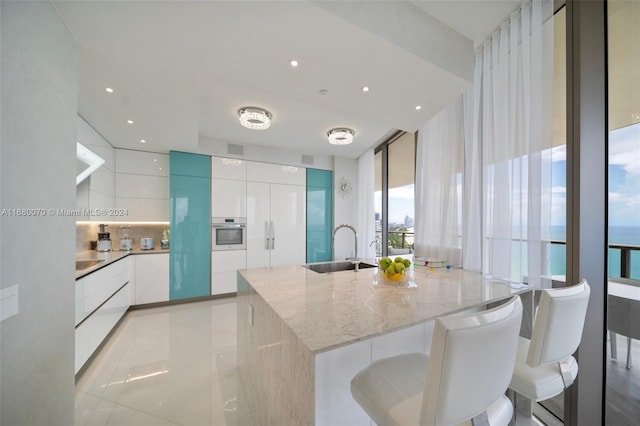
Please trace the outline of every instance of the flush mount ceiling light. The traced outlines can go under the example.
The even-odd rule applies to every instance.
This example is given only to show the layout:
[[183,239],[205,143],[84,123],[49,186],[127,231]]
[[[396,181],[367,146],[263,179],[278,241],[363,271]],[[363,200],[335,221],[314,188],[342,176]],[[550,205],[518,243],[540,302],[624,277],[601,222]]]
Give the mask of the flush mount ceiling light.
[[241,125],[249,129],[256,130],[261,130],[268,129],[270,126],[272,116],[271,113],[261,108],[255,107],[244,107],[238,110],[239,118]]
[[327,134],[330,143],[336,145],[346,145],[352,143],[355,132],[348,128],[335,128],[328,131]]

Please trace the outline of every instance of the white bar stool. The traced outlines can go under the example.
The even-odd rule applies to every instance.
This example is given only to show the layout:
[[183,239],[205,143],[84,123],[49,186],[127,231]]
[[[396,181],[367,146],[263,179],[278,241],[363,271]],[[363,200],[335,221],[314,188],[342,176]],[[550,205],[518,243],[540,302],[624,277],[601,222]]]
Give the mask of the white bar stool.
[[378,426],[395,425],[507,425],[512,418],[513,406],[505,394],[513,369],[522,315],[522,303],[517,296],[497,308],[464,316],[452,316],[436,319],[430,356],[418,353],[401,355],[376,361],[358,373],[351,382],[351,390],[354,398]]
[[554,289],[542,290],[540,300],[535,317],[531,340],[520,338],[514,371],[509,388],[535,402],[542,401],[556,396],[573,383],[578,373],[578,365],[573,355],[580,344],[590,292],[590,288],[585,279],[573,286]]

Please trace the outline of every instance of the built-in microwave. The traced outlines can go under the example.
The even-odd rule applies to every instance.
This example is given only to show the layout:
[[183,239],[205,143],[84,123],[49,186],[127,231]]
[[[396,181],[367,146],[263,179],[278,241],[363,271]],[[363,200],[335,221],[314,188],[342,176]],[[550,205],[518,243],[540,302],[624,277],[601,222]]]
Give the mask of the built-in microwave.
[[246,250],[246,218],[228,218],[212,217],[212,251],[233,250]]

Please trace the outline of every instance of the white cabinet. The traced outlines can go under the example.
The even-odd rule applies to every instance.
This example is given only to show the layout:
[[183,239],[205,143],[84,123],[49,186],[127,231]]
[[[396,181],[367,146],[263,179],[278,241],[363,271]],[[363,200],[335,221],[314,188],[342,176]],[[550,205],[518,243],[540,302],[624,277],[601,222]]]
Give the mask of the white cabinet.
[[[95,171],[83,182],[77,186],[77,204],[78,208],[90,208],[94,210],[106,210],[114,208],[115,186],[115,159],[114,148],[85,121],[79,116],[77,116],[77,141],[96,154],[105,160],[105,163]],[[106,215],[102,216],[80,217],[77,220],[90,220],[94,221],[107,220],[112,220],[111,216]]]
[[247,162],[243,160],[230,158],[212,157],[211,162],[211,174],[212,178],[211,191],[211,217],[246,217],[246,178]]
[[226,179],[213,178],[211,186],[211,217],[224,217],[228,218],[237,217],[246,217],[246,181]]
[[305,263],[306,253],[306,225],[305,204],[306,190],[305,186],[257,182],[247,182],[247,268]]
[[125,257],[103,268],[76,281],[75,356],[75,372],[78,372],[126,312],[130,305],[131,297],[130,290],[132,286],[130,282],[131,274],[131,257]]
[[125,257],[76,281],[76,288],[75,323],[76,325],[86,318],[130,280],[130,257]]
[[212,157],[211,162],[211,177],[216,178],[240,180],[246,180],[247,163],[245,160],[229,158]]
[[142,151],[123,149],[115,149],[116,173],[158,176],[169,176],[169,155]]
[[212,295],[224,294],[237,292],[237,270],[246,268],[246,250],[233,250],[231,251],[216,251],[212,252],[212,281],[211,283]]
[[129,306],[130,296],[130,284],[126,284],[112,296],[75,329],[75,373],[77,373],[100,345],[127,310]]
[[156,254],[144,254],[136,255],[135,266],[135,292],[134,301],[136,305],[151,303],[169,301],[169,253],[158,253]]
[[302,167],[247,161],[247,181],[287,184],[294,185],[306,186],[306,169]]
[[115,218],[120,221],[169,221],[170,210],[169,205],[169,156],[165,154],[120,149],[116,149],[115,156],[116,162],[115,185],[115,208],[121,210],[126,210],[128,214]]

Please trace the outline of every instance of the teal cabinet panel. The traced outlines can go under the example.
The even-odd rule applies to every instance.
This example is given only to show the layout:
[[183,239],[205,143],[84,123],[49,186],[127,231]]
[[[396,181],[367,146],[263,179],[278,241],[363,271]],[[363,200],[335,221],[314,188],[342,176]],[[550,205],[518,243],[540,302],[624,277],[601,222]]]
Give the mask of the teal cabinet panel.
[[328,261],[332,260],[332,251],[333,211],[333,175],[332,171],[312,169],[307,169],[307,238],[306,255],[307,263]]
[[206,155],[195,154],[177,151],[170,151],[170,174],[173,175],[192,176],[197,177],[210,178],[211,173],[210,169],[211,157]]
[[332,171],[327,170],[313,169],[307,168],[307,186],[313,187],[328,188],[332,188],[333,184],[333,175]]
[[211,230],[210,225],[210,178],[174,175],[170,176],[170,204],[171,216],[170,229],[171,235],[170,258],[170,300],[184,299],[210,295],[211,248],[210,243]]

